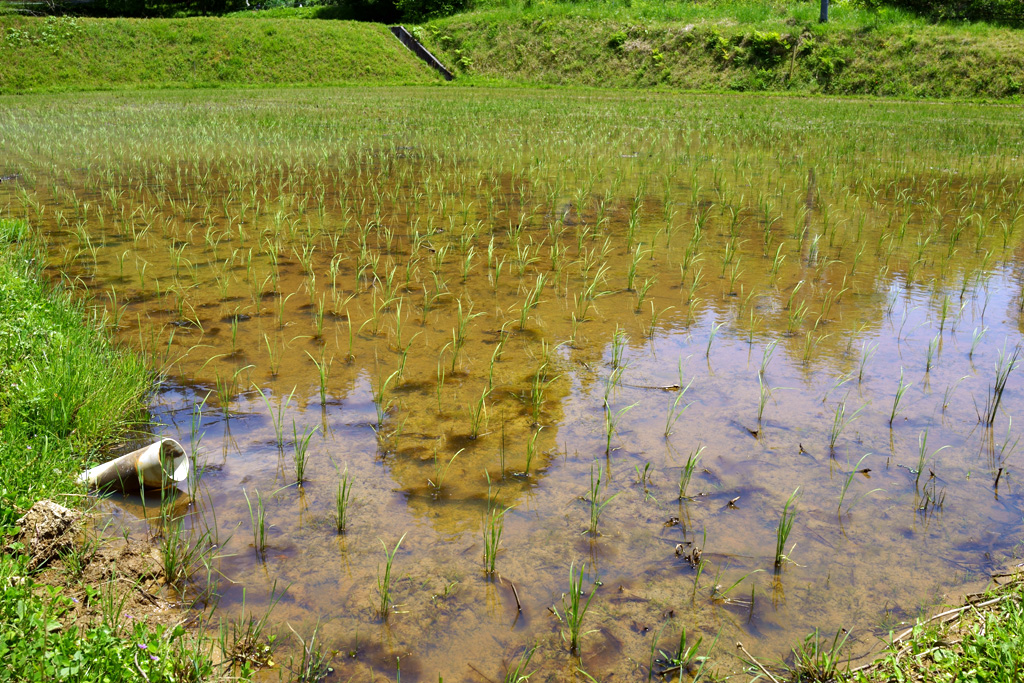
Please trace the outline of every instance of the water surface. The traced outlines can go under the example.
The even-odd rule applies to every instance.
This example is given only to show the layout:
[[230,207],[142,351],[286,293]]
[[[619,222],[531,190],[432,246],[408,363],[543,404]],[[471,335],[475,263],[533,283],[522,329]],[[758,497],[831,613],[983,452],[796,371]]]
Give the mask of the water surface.
[[[187,524],[219,543],[210,554],[220,619],[264,609],[286,587],[270,618],[280,635],[282,667],[313,633],[337,680],[497,680],[533,645],[538,680],[646,680],[653,642],[669,652],[684,627],[721,674],[743,667],[733,656],[736,640],[764,661],[779,661],[808,632],[848,629],[853,654],[1013,560],[1020,538],[1022,500],[1017,490],[1019,371],[1011,371],[992,423],[987,425],[998,367],[1009,368],[1021,338],[1022,119],[1020,108],[630,93],[412,89],[123,94],[5,99],[0,174],[0,208],[29,219],[45,240],[51,275],[87,292],[121,341],[147,354],[166,377],[151,406],[158,432],[187,444],[200,467]],[[584,619],[581,658],[571,655],[560,615],[572,568],[585,567],[585,591],[597,590]],[[484,532],[489,510],[506,511],[495,575],[484,572]],[[335,491],[346,472],[354,485],[348,529],[335,529]],[[391,613],[382,619],[379,583],[386,554],[402,540],[394,556]],[[267,546],[257,549],[251,511],[258,497],[266,507]],[[777,526],[792,496],[793,525],[777,565]],[[128,505],[110,513],[139,534],[147,528]],[[309,436],[305,482],[296,484],[295,451]],[[593,530],[591,482],[600,474],[600,514]],[[683,498],[679,483],[689,460],[696,463]]]

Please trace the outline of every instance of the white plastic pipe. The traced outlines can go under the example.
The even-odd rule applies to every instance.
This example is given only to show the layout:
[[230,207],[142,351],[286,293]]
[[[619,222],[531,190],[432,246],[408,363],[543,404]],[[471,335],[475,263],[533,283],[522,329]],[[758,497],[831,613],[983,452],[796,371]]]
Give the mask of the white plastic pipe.
[[122,490],[136,490],[141,487],[166,488],[186,480],[191,468],[190,459],[181,445],[173,439],[163,438],[158,441],[106,463],[94,467],[82,473],[78,478],[78,482],[92,488],[116,487]]

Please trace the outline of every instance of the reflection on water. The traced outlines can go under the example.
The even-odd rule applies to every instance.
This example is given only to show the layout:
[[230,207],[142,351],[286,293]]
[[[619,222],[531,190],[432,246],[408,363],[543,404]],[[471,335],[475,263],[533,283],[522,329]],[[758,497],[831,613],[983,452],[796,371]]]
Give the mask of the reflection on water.
[[[0,186],[0,204],[44,233],[53,275],[88,290],[121,340],[147,353],[168,375],[151,408],[160,431],[192,447],[200,466],[189,523],[216,529],[219,614],[267,606],[274,586],[288,586],[271,619],[285,636],[315,634],[340,678],[499,679],[528,647],[539,646],[530,666],[548,680],[645,677],[654,637],[667,652],[682,628],[720,642],[711,659],[723,672],[737,666],[726,644],[740,639],[758,656],[775,661],[811,629],[851,629],[856,651],[1012,557],[1021,534],[1015,417],[1023,400],[1013,371],[990,421],[998,368],[1008,369],[1020,339],[1021,119],[1016,109],[897,104],[781,101],[664,95],[406,90],[88,96],[9,101],[0,173],[18,172],[21,180]],[[585,617],[582,664],[570,657],[560,613],[573,562],[598,590]],[[487,513],[507,509],[495,575],[484,574]],[[355,483],[348,530],[339,535],[335,523],[337,486],[346,472]],[[389,619],[380,619],[379,576],[398,539]],[[258,499],[266,512],[266,550],[257,554],[252,507]],[[786,502],[796,491],[793,529],[779,549],[777,529]],[[297,485],[297,446],[308,445],[302,486]],[[140,517],[141,502],[120,501],[118,507]]]

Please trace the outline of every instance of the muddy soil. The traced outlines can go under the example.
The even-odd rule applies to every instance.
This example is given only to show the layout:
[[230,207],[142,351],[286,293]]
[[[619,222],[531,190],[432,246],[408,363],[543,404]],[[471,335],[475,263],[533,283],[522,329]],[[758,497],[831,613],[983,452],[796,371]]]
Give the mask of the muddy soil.
[[17,523],[23,532],[14,540],[22,545],[21,551],[30,557],[29,568],[36,572],[32,577],[40,594],[52,587],[63,588],[63,594],[71,598],[74,606],[65,619],[65,627],[87,627],[101,622],[112,607],[119,610],[124,621],[128,624],[142,622],[152,626],[190,625],[200,613],[189,609],[189,605],[177,600],[165,583],[158,550],[152,543],[120,537],[105,537],[88,528],[88,514],[45,500],[36,503]]

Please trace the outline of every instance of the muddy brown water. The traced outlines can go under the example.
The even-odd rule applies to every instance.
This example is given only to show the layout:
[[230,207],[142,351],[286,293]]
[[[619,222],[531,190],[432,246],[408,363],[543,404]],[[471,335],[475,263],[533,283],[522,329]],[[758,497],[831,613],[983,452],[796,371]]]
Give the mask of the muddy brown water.
[[[853,654],[1014,558],[1021,536],[1022,504],[1016,476],[1020,370],[1012,371],[992,426],[981,424],[1001,354],[1008,359],[1020,340],[1021,151],[991,140],[1012,127],[1012,112],[974,107],[957,115],[933,105],[796,102],[626,94],[475,93],[410,90],[411,111],[401,110],[384,91],[120,95],[11,101],[3,172],[21,176],[0,186],[5,214],[27,217],[45,237],[52,274],[90,292],[120,340],[148,354],[167,374],[151,405],[157,430],[193,450],[199,472],[183,515],[217,542],[208,555],[223,620],[268,608],[273,591],[286,589],[270,616],[282,644],[277,659],[284,668],[313,633],[335,680],[499,680],[525,649],[536,644],[536,680],[645,680],[654,642],[668,652],[684,627],[722,674],[743,667],[732,655],[737,640],[766,662],[776,662],[811,630],[849,629]],[[597,590],[583,621],[582,658],[570,655],[561,614],[571,567],[585,566],[584,588]],[[484,528],[488,509],[507,510],[494,576],[484,573]],[[379,584],[386,553],[402,539],[394,558],[391,614],[381,618]],[[347,530],[335,530],[336,488],[345,471],[354,483]],[[797,491],[793,526],[776,569],[776,530],[788,498]],[[107,507],[114,522],[144,534],[137,501]],[[258,494],[266,508],[267,545],[256,549],[250,505]],[[296,486],[295,444],[309,434],[305,483]],[[602,474],[596,534],[591,532],[590,483]],[[701,455],[682,500],[678,485],[690,455]],[[850,143],[865,119],[879,132]]]

